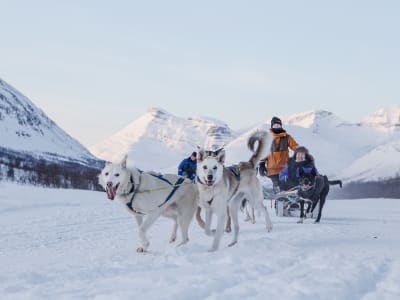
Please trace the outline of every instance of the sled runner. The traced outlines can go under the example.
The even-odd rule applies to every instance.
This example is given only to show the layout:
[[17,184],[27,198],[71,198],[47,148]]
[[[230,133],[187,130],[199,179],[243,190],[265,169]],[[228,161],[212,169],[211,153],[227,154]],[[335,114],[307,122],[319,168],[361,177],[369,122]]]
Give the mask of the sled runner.
[[[267,199],[271,201],[271,209],[273,203],[276,215],[280,217],[300,217],[300,201],[305,201],[305,210],[307,210],[308,206],[313,204],[311,200],[302,198],[297,195],[297,188],[286,191],[283,191],[275,194],[264,190],[264,199]],[[314,214],[307,217],[315,218]],[[318,207],[316,207],[315,212],[318,212]]]

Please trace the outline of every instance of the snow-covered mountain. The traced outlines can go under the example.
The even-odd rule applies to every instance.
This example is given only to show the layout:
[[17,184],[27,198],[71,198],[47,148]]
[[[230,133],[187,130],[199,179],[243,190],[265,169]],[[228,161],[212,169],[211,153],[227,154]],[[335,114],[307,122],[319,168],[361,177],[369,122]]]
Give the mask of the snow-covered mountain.
[[177,165],[184,157],[188,157],[192,152],[197,150],[197,146],[205,146],[209,148],[217,147],[226,144],[234,138],[235,134],[226,123],[214,119],[203,117],[193,117],[185,119],[173,115],[160,108],[150,108],[145,114],[106,140],[90,148],[92,153],[101,158],[110,161],[118,161],[127,153],[129,153],[129,161],[136,166],[145,169],[161,170],[171,168],[175,169]]
[[86,165],[89,165],[95,161],[98,161],[84,146],[70,136],[53,122],[42,110],[37,107],[24,95],[4,81],[0,79],[0,125],[1,147],[4,151],[8,149],[19,152],[26,152],[35,157],[51,160],[71,161]]
[[96,176],[99,170],[105,163],[95,157],[82,145],[59,127],[41,110],[37,107],[25,96],[4,81],[0,79],[0,136],[1,140],[0,151],[0,180],[6,180],[60,188],[99,189]]
[[[385,108],[372,114],[363,121],[358,123],[350,123],[340,118],[331,112],[319,110],[298,113],[282,117],[284,127],[296,140],[299,144],[307,147],[315,158],[319,171],[332,177],[342,178],[348,181],[361,180],[371,180],[396,177],[400,168],[399,154],[395,150],[397,145],[395,141],[400,141],[398,126],[400,113],[399,107]],[[196,145],[204,145],[209,148],[226,144],[227,154],[227,164],[232,164],[250,158],[250,153],[246,146],[247,137],[255,130],[270,130],[270,118],[243,132],[232,132],[226,124],[220,121],[207,118],[179,118],[158,108],[152,108],[141,117],[125,128],[103,142],[90,148],[95,155],[107,160],[118,161],[125,153],[129,152],[129,161],[136,166],[146,169],[175,171],[177,165],[183,157],[188,156],[191,151],[195,150]],[[388,161],[391,161],[391,168],[385,167]],[[376,155],[372,153],[385,153],[382,155]],[[367,174],[362,179],[360,174]]]
[[361,182],[386,180],[400,176],[400,105],[381,109],[367,116],[359,125],[364,128],[369,128],[375,134],[372,136],[376,137],[376,132],[380,132],[375,143],[371,143],[374,147],[370,149],[365,149],[366,151],[360,155],[350,164],[338,174],[347,181],[354,181]]
[[400,177],[400,140],[396,140],[377,147],[367,153],[354,161],[350,166],[346,168],[340,173],[340,177],[347,181],[356,181],[360,182],[373,181],[378,181],[387,180],[396,177]]
[[363,126],[359,124],[353,124],[342,119],[330,112],[318,110],[317,111],[307,112],[297,114],[283,117],[283,122],[291,125],[286,126],[289,133],[293,135],[299,143],[307,147],[313,155],[321,172],[331,176],[335,176],[357,159],[370,151],[382,143],[387,142],[387,135],[383,134],[378,128]]
[[364,126],[376,129],[388,134],[400,134],[400,105],[390,107],[381,109],[371,114],[362,120],[361,125]]

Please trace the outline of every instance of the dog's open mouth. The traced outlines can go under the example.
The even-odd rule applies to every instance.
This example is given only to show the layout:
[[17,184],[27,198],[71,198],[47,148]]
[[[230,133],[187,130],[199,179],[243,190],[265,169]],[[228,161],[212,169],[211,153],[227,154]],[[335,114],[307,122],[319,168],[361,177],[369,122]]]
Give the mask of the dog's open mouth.
[[207,186],[211,186],[214,185],[215,181],[213,180],[207,180],[206,182]]
[[303,184],[302,183],[301,188],[303,191],[307,191],[307,190],[311,189],[312,185],[308,184]]
[[116,196],[116,192],[119,186],[119,182],[116,186],[111,186],[107,185],[106,190],[107,195],[108,199],[113,200],[114,200],[115,196]]

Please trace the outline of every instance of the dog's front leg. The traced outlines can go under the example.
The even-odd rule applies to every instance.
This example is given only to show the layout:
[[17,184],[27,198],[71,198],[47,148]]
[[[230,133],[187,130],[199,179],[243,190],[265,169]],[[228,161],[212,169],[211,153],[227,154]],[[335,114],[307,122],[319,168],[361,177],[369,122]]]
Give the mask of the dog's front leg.
[[253,207],[251,205],[250,209],[250,213],[251,223],[254,224],[256,223],[255,216],[255,211]]
[[140,227],[143,221],[143,217],[139,215],[134,215],[135,219],[136,222],[138,227]]
[[224,208],[223,213],[220,213],[217,217],[217,225],[213,242],[212,246],[209,250],[209,252],[212,252],[217,250],[219,246],[221,238],[223,234],[225,225],[226,217],[226,211]]
[[213,236],[215,232],[214,233],[211,229],[212,216],[212,212],[211,208],[206,208],[205,211],[205,227],[204,227],[206,235],[211,236]]
[[304,222],[304,205],[305,201],[302,199],[299,200],[300,206],[300,218],[297,222],[298,224],[299,222],[299,224]]
[[239,229],[238,212],[240,203],[240,199],[235,198],[230,201],[230,203],[229,208],[231,217],[233,222],[233,238],[231,242],[228,246],[230,247],[236,244],[238,240]]
[[324,198],[327,196],[321,196],[319,200],[319,208],[318,215],[314,223],[319,223],[322,215],[322,210],[326,199]]
[[178,225],[178,222],[177,217],[174,217],[173,220],[174,223],[172,232],[170,238],[169,242],[172,243],[176,241]]
[[226,224],[225,231],[228,233],[232,232],[231,231],[231,218],[230,214],[229,207],[227,207],[227,211]]
[[139,238],[140,242],[140,246],[137,248],[137,252],[145,252],[150,244],[148,240],[147,241],[146,233],[147,231],[150,227],[160,215],[160,211],[156,211],[155,213],[154,211],[146,217],[143,223],[139,226],[138,231]]

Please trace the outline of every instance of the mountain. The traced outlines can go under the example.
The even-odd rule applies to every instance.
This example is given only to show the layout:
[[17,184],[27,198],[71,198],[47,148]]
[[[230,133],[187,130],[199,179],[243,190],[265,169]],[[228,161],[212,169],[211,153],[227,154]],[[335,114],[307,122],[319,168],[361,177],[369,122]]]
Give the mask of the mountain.
[[191,117],[186,119],[175,116],[160,108],[150,108],[146,113],[130,124],[109,138],[89,148],[93,154],[105,160],[112,161],[118,161],[127,153],[129,153],[129,162],[140,168],[146,169],[159,170],[171,169],[175,172],[176,167],[182,159],[189,156],[192,152],[197,150],[197,146],[205,146],[208,148],[214,148],[226,144],[234,138],[235,134],[226,123],[213,119],[205,117]]
[[[362,122],[358,123],[350,123],[330,112],[322,110],[309,111],[283,116],[283,126],[287,131],[301,145],[306,146],[314,157],[319,171],[331,177],[342,178],[346,181],[360,180],[360,173],[370,174],[373,178],[386,178],[395,177],[400,166],[392,168],[383,168],[387,175],[382,175],[372,176],[369,170],[377,170],[379,166],[386,166],[388,155],[397,155],[391,142],[400,140],[397,134],[400,111],[399,107],[392,107],[373,113]],[[239,161],[248,159],[251,155],[246,145],[247,138],[255,130],[270,130],[270,118],[243,132],[234,132],[223,122],[208,118],[179,118],[159,108],[151,108],[141,117],[103,142],[90,148],[95,155],[107,160],[118,161],[125,153],[129,153],[129,161],[140,168],[175,172],[177,165],[181,159],[196,149],[196,145],[204,145],[209,148],[226,145],[227,153],[226,160],[227,164],[233,164]],[[361,159],[365,170],[361,171],[359,162],[355,167],[351,165]],[[369,153],[382,153],[386,155],[374,155]],[[395,167],[397,159],[392,159]]]
[[[378,130],[347,122],[330,112],[321,110],[317,110],[298,113],[286,116],[282,116],[283,126],[286,131],[296,140],[298,144],[307,147],[314,157],[319,171],[330,176],[335,176],[355,160],[369,151],[373,149],[381,142],[386,141],[387,137]],[[265,121],[260,123],[248,132],[258,129],[263,130],[269,130],[270,126],[270,118]],[[245,141],[249,133],[246,133],[242,136],[240,136],[230,144],[238,144],[233,148],[240,148],[240,145],[245,145]],[[242,147],[241,153],[242,157],[247,157]],[[234,159],[238,159],[237,154]],[[233,150],[234,153],[239,150]]]
[[391,134],[400,134],[400,105],[390,107],[381,109],[371,114],[361,121],[360,125],[367,127],[376,129],[390,135]]
[[340,174],[342,178],[347,181],[357,181],[361,182],[370,181],[378,181],[387,180],[396,177],[400,177],[400,139],[377,147],[370,151],[368,153],[357,159],[347,168]]
[[[92,169],[100,167],[102,164],[100,160],[95,157],[82,145],[63,130],[40,109],[33,104],[28,98],[3,80],[0,79],[0,133],[1,139],[0,154],[0,177],[6,177],[18,180],[36,180],[39,176],[36,170],[40,169],[45,173],[47,168],[52,170],[51,176],[58,176],[60,172],[73,172],[74,167],[82,171],[86,168]],[[59,182],[63,181],[59,178]]]
[[44,158],[78,162],[82,164],[88,164],[98,160],[82,145],[54,123],[43,111],[38,108],[25,96],[4,81],[0,79],[0,132],[2,139],[2,147],[18,151],[28,152]]

